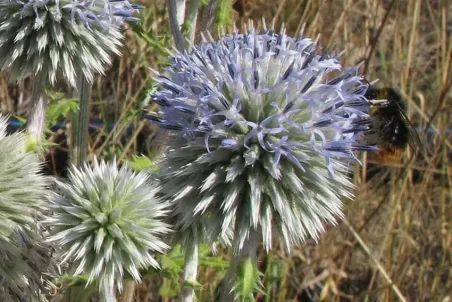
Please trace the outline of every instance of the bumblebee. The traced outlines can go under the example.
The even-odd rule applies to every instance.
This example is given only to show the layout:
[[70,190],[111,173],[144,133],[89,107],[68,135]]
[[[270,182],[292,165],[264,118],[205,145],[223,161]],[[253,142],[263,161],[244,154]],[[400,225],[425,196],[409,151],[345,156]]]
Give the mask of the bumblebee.
[[395,89],[387,87],[378,89],[371,86],[366,93],[365,96],[371,103],[370,115],[374,118],[374,123],[366,134],[365,139],[366,143],[376,145],[378,150],[370,154],[370,158],[380,163],[391,163],[399,161],[405,150],[409,146],[414,153],[419,149],[421,144],[418,134],[411,124],[406,114],[407,108],[406,102],[399,93]]

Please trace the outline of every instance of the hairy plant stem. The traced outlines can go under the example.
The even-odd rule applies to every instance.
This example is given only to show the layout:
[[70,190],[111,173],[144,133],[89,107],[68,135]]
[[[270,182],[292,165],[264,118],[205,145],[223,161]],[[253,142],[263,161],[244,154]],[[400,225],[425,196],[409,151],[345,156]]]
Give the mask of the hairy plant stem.
[[184,24],[185,16],[186,0],[176,0],[176,5],[177,9],[176,14],[176,19],[179,26],[180,27]]
[[40,142],[43,135],[45,124],[47,105],[47,96],[45,91],[46,81],[46,76],[40,73],[34,77],[33,81],[31,101],[31,106],[30,111],[28,116],[27,131],[38,142]]
[[202,16],[200,20],[200,28],[198,32],[196,33],[195,38],[195,43],[199,43],[201,40],[201,33],[205,33],[207,32],[212,33],[214,28],[215,22],[217,18],[218,9],[220,1],[218,0],[210,0],[206,7],[202,10]]
[[119,299],[120,302],[131,302],[135,301],[133,300],[136,287],[136,282],[133,280],[126,280],[124,284],[124,289],[122,294],[120,298]]
[[100,302],[116,302],[116,300],[114,286],[107,286],[102,288],[99,294]]
[[189,26],[189,30],[187,36],[191,47],[192,44],[193,45],[195,39],[196,27],[197,20],[198,16],[199,4],[199,0],[192,0],[190,2],[188,11],[187,18],[185,22]]
[[227,302],[234,301],[234,287],[236,286],[238,278],[242,277],[238,275],[238,271],[239,267],[244,260],[250,259],[254,266],[256,266],[257,260],[257,252],[259,241],[259,234],[256,229],[252,229],[249,234],[248,240],[240,250],[238,246],[234,246],[234,254],[230,262],[229,267],[224,278],[223,283],[223,288],[221,292],[220,302]]
[[[177,6],[180,5],[180,0],[168,0],[167,4],[169,16],[170,23],[173,37],[176,48],[178,51],[183,52],[185,48],[185,45],[181,30],[181,25],[179,22],[181,17],[181,13],[180,12],[181,8]],[[185,1],[184,3],[184,10],[185,8]],[[183,25],[183,21],[182,19],[182,23]]]
[[196,283],[197,274],[198,270],[199,254],[199,243],[193,242],[189,247],[185,249],[185,259],[183,276],[182,281],[182,288],[180,296],[180,302],[191,302],[195,300],[195,291],[193,287],[188,285],[187,283],[192,284],[192,285]]
[[79,111],[72,115],[72,122],[71,133],[72,137],[71,142],[71,163],[77,166],[81,166],[84,162],[86,160],[88,144],[89,116],[90,93],[91,87],[90,83],[87,80],[82,74],[80,74],[77,85],[77,88],[75,92],[76,96],[79,100]]

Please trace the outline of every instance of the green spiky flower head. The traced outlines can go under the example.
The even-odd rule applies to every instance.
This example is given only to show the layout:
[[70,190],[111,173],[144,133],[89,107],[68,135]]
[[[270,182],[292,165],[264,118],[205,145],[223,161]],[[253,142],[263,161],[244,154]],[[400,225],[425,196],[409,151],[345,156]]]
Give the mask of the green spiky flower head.
[[136,20],[130,15],[138,8],[125,1],[94,0],[90,1],[52,0],[0,0],[0,70],[10,69],[10,79],[19,80],[29,76],[43,75],[44,80],[48,81],[53,85],[59,76],[63,76],[64,80],[72,86],[76,87],[76,74],[81,72],[89,82],[92,82],[94,74],[104,72],[105,67],[111,63],[110,54],[119,54],[118,48],[121,44],[122,36],[118,27],[123,19]]
[[86,164],[81,168],[74,167],[70,170],[68,183],[58,182],[59,193],[53,195],[50,199],[50,210],[54,213],[45,221],[51,228],[51,235],[49,241],[57,243],[61,248],[57,257],[64,263],[68,261],[70,265],[70,272],[75,275],[84,273],[89,275],[88,283],[98,278],[101,291],[113,287],[115,283],[121,291],[123,275],[126,272],[139,282],[140,278],[139,269],[151,266],[157,268],[158,264],[151,254],[152,251],[163,252],[168,246],[158,237],[169,232],[168,225],[160,221],[166,213],[166,204],[159,201],[155,196],[147,174],[143,172],[135,173],[126,165],[118,169],[115,161],[108,163],[95,160],[92,168]]
[[25,152],[26,136],[22,133],[6,134],[7,118],[0,115],[0,301],[15,301],[38,294],[43,289],[43,280],[41,274],[45,267],[45,248],[41,246],[39,231],[37,227],[37,216],[47,193],[48,179],[40,173],[41,165],[37,154]]

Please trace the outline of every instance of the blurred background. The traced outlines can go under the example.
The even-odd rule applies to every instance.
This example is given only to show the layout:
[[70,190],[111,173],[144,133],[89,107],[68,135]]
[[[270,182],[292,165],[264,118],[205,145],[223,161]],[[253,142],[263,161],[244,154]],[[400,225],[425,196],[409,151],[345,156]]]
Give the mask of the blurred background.
[[[219,29],[229,32],[234,24],[241,30],[249,18],[260,28],[263,18],[269,24],[273,18],[276,32],[284,25],[288,35],[295,35],[304,28],[304,36],[315,39],[319,34],[319,45],[338,52],[345,50],[341,60],[344,67],[362,63],[361,71],[369,81],[378,80],[377,87],[393,87],[399,89],[408,104],[408,115],[421,139],[423,152],[411,161],[409,151],[401,161],[388,165],[380,165],[363,157],[363,166],[357,166],[352,176],[357,187],[355,201],[346,203],[345,212],[348,222],[329,228],[318,243],[309,241],[290,255],[276,250],[267,255],[262,251],[259,260],[264,288],[257,301],[424,301],[452,301],[452,117],[452,1],[444,0],[221,0],[213,36],[217,38]],[[140,12],[141,26],[126,26],[123,53],[103,77],[98,77],[92,91],[89,157],[117,158],[120,164],[128,160],[136,170],[150,167],[159,147],[156,131],[141,120],[142,108],[153,110],[147,96],[153,85],[151,68],[160,71],[168,61],[165,48],[173,47],[165,0],[140,1],[146,7]],[[51,96],[47,125],[46,173],[65,177],[68,159],[68,130],[70,123],[66,116],[78,107],[67,87],[56,87]],[[136,301],[175,301],[179,286],[179,274],[182,268],[182,256],[176,248],[170,255],[162,256],[163,272],[158,275],[149,273],[142,285],[136,288]],[[10,132],[21,129],[28,110],[31,87],[27,81],[18,84],[8,83],[7,76],[0,73],[0,110],[11,115]],[[229,255],[220,249],[215,255],[205,248],[201,258],[199,301],[211,301],[216,287],[224,272]],[[201,14],[208,1],[202,0]]]

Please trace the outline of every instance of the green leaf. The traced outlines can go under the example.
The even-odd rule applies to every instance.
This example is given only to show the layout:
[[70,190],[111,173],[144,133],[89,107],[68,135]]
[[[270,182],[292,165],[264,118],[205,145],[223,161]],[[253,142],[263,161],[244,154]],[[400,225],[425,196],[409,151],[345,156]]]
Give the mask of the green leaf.
[[34,152],[39,153],[40,145],[38,140],[32,136],[31,135],[27,135],[26,137],[25,146],[25,152],[29,152],[34,153]]
[[158,166],[152,162],[150,158],[146,156],[140,155],[142,156],[133,156],[132,160],[128,161],[129,166],[135,170],[137,171],[141,171],[146,169],[150,169],[154,171],[158,171]]
[[165,45],[161,43],[156,39],[152,37],[147,33],[146,32],[141,23],[142,22],[130,22],[129,24],[134,32],[144,40],[150,46],[155,48],[161,52],[167,55],[167,51]]
[[219,256],[217,257],[200,257],[200,265],[203,266],[209,267],[211,268],[224,270],[228,268],[229,266],[229,262],[223,259],[223,258]]
[[254,301],[254,292],[257,291],[262,292],[263,287],[260,280],[261,274],[258,270],[256,266],[256,262],[251,257],[247,257],[241,260],[237,268],[236,287],[235,295],[238,300],[243,302],[248,301]]
[[87,286],[73,286],[64,290],[64,296],[66,299],[63,298],[63,301],[74,301],[87,302],[91,301],[92,297],[96,295],[98,291],[98,287],[99,286],[94,283]]
[[253,293],[255,283],[255,279],[254,264],[250,257],[246,257],[248,258],[243,259],[239,265],[238,271],[239,283],[240,283],[238,295],[241,297],[241,301],[246,301],[249,296]]
[[178,283],[176,282],[163,282],[163,284],[159,289],[159,295],[162,297],[176,297],[179,295],[180,291],[180,287]]
[[202,285],[196,281],[193,281],[187,280],[183,282],[184,287],[188,287],[193,289],[198,290],[202,288]]
[[18,117],[20,116],[15,116],[16,119],[22,124],[23,124],[23,125],[27,123],[27,119],[26,118]]
[[61,94],[57,93],[50,93],[49,98],[51,99],[51,103],[48,107],[46,114],[46,125],[48,128],[52,126],[57,123],[60,118],[65,116],[70,113],[74,113],[78,111],[78,100],[73,98],[68,98]]
[[234,1],[226,0],[221,0],[219,1],[216,25],[217,28],[226,27],[230,25],[232,25],[233,21],[232,22],[232,17],[230,17],[234,15],[234,11],[232,6],[233,2]]

